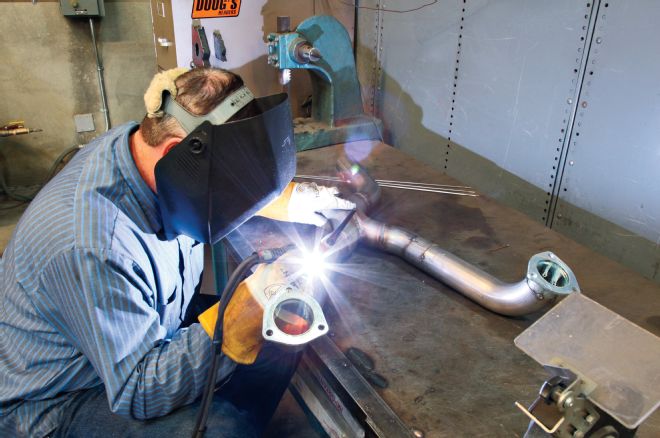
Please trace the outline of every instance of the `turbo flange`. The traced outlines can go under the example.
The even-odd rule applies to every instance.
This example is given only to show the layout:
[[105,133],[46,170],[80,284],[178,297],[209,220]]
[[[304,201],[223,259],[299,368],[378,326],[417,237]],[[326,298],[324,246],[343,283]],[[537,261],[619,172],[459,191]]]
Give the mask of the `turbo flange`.
[[289,286],[282,286],[283,290],[276,294],[275,298],[268,303],[264,311],[262,334],[264,339],[281,344],[296,346],[305,344],[327,333],[328,325],[320,305],[310,294],[303,293]]

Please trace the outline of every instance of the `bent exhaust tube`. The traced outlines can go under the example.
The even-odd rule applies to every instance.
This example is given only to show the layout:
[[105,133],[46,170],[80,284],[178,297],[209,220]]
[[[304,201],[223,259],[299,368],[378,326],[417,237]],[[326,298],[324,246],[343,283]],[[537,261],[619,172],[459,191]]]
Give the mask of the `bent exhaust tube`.
[[340,160],[337,165],[339,174],[345,185],[346,198],[356,203],[361,213],[357,219],[361,240],[375,247],[399,256],[421,270],[446,284],[487,309],[506,316],[522,316],[539,310],[555,301],[557,297],[580,291],[576,278],[569,266],[551,252],[544,252],[535,255],[529,260],[525,277],[517,283],[505,283],[425,239],[407,230],[378,222],[366,216],[365,211],[377,204],[380,197],[380,187],[362,167],[346,160]]
[[454,255],[444,250],[435,244],[402,228],[389,226],[363,216],[359,220],[362,239],[371,245],[401,257],[416,267],[453,288],[482,306],[494,312],[508,316],[520,316],[532,313],[555,301],[556,297],[580,291],[572,270],[552,252],[544,252],[535,255],[529,260],[526,277],[516,283],[505,283]]
[[380,187],[376,182],[363,167],[343,157],[337,161],[337,170],[338,176],[343,183],[340,188],[343,197],[355,203],[358,211],[365,213],[377,205],[380,199],[381,192]]

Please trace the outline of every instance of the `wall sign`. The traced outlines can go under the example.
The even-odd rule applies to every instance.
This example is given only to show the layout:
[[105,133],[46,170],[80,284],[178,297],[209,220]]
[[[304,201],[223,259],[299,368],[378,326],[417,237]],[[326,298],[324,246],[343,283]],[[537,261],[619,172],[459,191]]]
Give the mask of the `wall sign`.
[[192,5],[192,11],[191,15],[192,19],[210,18],[238,17],[240,10],[241,0],[193,0]]

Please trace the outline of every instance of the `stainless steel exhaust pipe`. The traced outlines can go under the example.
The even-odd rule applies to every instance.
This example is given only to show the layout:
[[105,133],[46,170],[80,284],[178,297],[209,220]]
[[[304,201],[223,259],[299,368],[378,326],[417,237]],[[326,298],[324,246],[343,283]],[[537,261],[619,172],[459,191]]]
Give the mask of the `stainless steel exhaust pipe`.
[[535,255],[529,260],[525,277],[517,283],[505,283],[425,239],[407,230],[381,223],[367,217],[365,213],[377,204],[380,198],[380,188],[364,168],[345,159],[340,159],[337,165],[338,175],[344,183],[344,196],[357,204],[358,209],[361,213],[357,217],[360,239],[375,247],[399,256],[423,271],[453,288],[467,297],[493,312],[509,316],[520,316],[535,312],[554,302],[557,297],[579,291],[579,285],[570,267],[551,252],[544,252]]
[[535,255],[529,260],[526,277],[516,283],[505,283],[454,255],[444,250],[437,245],[405,229],[381,223],[362,215],[359,219],[360,232],[362,239],[373,246],[399,256],[423,271],[453,288],[472,300],[492,311],[507,316],[520,316],[532,313],[555,301],[556,297],[579,291],[579,286],[571,269],[553,253],[546,252]]
[[343,182],[340,187],[343,197],[355,203],[358,211],[365,213],[377,205],[380,199],[381,192],[380,187],[376,182],[363,167],[342,157],[337,161],[337,170],[339,179]]

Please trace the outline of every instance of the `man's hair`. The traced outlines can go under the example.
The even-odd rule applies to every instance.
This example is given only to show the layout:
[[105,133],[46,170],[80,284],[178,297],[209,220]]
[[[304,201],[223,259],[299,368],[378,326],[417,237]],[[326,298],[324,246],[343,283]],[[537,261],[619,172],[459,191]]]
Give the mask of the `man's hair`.
[[[244,85],[242,78],[238,75],[227,70],[216,68],[194,68],[178,77],[175,81],[177,92],[176,101],[191,114],[198,115],[205,115],[209,113],[227,97]],[[152,146],[156,146],[171,137],[186,137],[186,133],[176,119],[167,113],[160,117],[144,117],[140,126],[141,133],[146,143]],[[257,112],[255,102],[253,101],[228,120],[228,122],[252,116]]]

